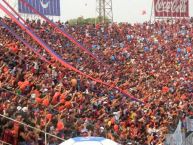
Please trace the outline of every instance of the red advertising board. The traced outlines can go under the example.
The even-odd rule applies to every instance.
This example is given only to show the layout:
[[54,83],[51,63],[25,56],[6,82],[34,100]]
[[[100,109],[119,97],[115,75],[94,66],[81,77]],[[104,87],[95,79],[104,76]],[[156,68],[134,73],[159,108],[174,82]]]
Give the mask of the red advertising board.
[[154,0],[154,7],[155,17],[189,17],[189,0]]

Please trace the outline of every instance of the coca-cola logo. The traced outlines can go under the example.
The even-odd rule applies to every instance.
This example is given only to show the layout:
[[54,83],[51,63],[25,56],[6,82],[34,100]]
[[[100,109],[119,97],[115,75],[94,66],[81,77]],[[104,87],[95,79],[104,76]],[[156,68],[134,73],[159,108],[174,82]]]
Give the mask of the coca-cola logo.
[[155,0],[155,11],[159,13],[160,12],[165,12],[180,13],[185,13],[187,12],[188,0]]

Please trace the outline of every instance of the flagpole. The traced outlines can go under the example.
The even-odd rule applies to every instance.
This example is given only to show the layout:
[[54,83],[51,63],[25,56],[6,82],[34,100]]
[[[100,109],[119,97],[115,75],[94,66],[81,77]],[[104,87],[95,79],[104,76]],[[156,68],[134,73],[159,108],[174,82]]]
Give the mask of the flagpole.
[[162,16],[162,20],[165,20],[165,14],[164,9],[165,11],[164,6],[163,4]]
[[[170,13],[168,12],[172,10],[167,10],[167,21],[169,18],[168,13]],[[167,0],[167,4],[168,4],[168,0]]]
[[[97,18],[96,13],[97,9],[96,7],[95,14],[95,20],[94,18],[95,28],[96,26],[96,20]],[[97,1],[95,1],[96,3],[97,6]]]
[[181,0],[180,1],[180,24],[182,19],[181,10]]
[[171,14],[171,19],[173,25],[174,14],[173,11]]
[[151,23],[153,12],[154,4],[154,0],[152,0],[151,12],[150,19],[150,23]]

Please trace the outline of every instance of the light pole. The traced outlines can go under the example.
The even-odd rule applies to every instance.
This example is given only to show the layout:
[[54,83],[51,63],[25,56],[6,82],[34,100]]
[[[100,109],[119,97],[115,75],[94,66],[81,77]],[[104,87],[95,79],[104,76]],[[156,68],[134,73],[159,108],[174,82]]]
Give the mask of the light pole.
[[96,11],[98,15],[99,19],[99,22],[101,23],[105,23],[107,22],[107,18],[112,24],[113,20],[113,11],[112,4],[112,0],[96,0]]

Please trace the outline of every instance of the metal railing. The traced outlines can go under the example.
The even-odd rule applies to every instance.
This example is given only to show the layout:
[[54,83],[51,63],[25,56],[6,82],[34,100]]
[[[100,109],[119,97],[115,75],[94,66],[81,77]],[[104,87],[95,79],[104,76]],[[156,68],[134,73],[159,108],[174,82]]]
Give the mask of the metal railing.
[[[10,117],[6,116],[2,114],[0,114],[0,118],[1,117],[5,118],[11,121],[19,123],[19,124],[29,128],[40,132],[46,135],[44,136],[45,138],[45,145],[47,144],[48,137],[52,137],[57,139],[61,141],[61,142],[65,141],[64,139],[57,136],[49,133],[47,131],[46,133],[48,122],[45,126],[45,130],[44,131],[35,127],[34,127],[22,122],[20,122]],[[0,87],[0,91],[3,91],[8,92],[15,96],[24,98],[25,96],[17,94],[15,92],[2,87]],[[51,110],[57,111],[56,110],[52,108]]]
[[[49,136],[53,137],[61,141],[61,142],[66,141],[64,139],[57,136],[49,133],[47,132],[46,131],[47,125],[45,125],[45,131],[41,130],[41,129],[34,127],[22,122],[20,122],[16,120],[1,114],[0,113],[0,117],[2,117],[14,122],[18,122],[17,123],[26,127],[37,131],[43,133],[45,138],[44,137],[45,141],[44,139],[45,145],[49,144],[48,143],[48,140],[47,142],[48,136]],[[1,142],[4,144],[8,144],[8,145],[10,144],[2,141],[0,141]]]
[[0,141],[0,145],[12,145],[12,144],[5,142],[1,140]]

